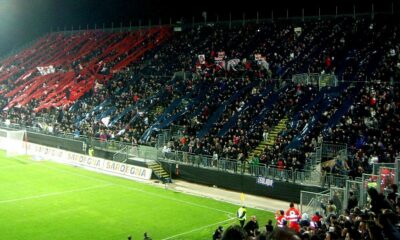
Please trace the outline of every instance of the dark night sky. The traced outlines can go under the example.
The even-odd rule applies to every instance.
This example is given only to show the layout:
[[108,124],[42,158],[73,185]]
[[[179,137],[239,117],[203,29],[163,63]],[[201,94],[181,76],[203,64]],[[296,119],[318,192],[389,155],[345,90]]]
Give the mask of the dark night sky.
[[[96,24],[101,27],[104,23],[109,27],[113,21],[115,26],[119,26],[121,22],[128,27],[130,20],[136,26],[140,18],[147,25],[150,18],[153,23],[158,23],[160,18],[165,24],[172,17],[173,21],[183,18],[191,22],[193,15],[198,22],[202,19],[201,12],[207,11],[209,20],[215,20],[218,14],[220,20],[228,18],[230,11],[234,19],[241,19],[242,12],[246,12],[246,18],[255,18],[257,10],[261,17],[269,17],[272,9],[275,17],[285,16],[287,7],[291,15],[301,15],[301,8],[306,8],[305,15],[317,15],[318,7],[322,7],[322,14],[334,13],[335,5],[339,5],[339,11],[352,12],[353,3],[357,6],[357,11],[369,11],[374,1],[376,11],[391,9],[392,0],[330,0],[321,1],[311,0],[307,1],[285,0],[268,1],[242,0],[233,0],[229,1],[219,0],[179,1],[169,0],[0,0],[0,56],[53,29],[70,29],[73,25],[76,30],[80,24],[83,29],[88,23],[91,29]],[[400,8],[399,0],[393,0],[395,7]]]

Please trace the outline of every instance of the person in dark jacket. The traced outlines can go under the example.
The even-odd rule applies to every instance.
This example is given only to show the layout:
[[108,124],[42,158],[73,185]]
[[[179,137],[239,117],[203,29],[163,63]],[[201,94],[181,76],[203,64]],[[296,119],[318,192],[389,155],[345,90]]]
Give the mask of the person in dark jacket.
[[377,215],[379,215],[381,211],[381,209],[388,209],[394,212],[393,206],[392,205],[389,200],[387,200],[385,196],[381,193],[378,193],[377,189],[375,188],[369,188],[367,191],[370,197],[371,201],[371,211],[375,213]]
[[358,202],[357,198],[351,190],[349,193],[349,197],[347,207],[348,210],[350,210],[358,206]]
[[247,237],[247,235],[243,228],[239,225],[231,225],[225,230],[223,235],[222,240],[245,240]]
[[257,220],[255,215],[251,216],[250,221],[248,221],[244,227],[244,230],[247,232],[248,236],[256,236],[256,233],[259,228],[259,226]]
[[213,235],[213,238],[211,239],[216,240],[220,240],[222,237],[223,231],[223,227],[221,226],[219,226],[215,231]]
[[398,188],[397,184],[392,184],[390,187],[392,191],[387,195],[387,199],[390,201],[393,206],[395,206],[397,202],[397,194]]

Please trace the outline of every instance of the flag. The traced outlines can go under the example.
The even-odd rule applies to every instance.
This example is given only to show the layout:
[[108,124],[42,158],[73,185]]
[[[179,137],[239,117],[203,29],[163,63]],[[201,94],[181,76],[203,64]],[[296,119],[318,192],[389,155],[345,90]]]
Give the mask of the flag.
[[110,120],[110,116],[108,116],[103,118],[102,117],[101,121],[107,128],[108,125]]
[[32,72],[30,72],[26,74],[21,78],[24,80],[31,76]]
[[220,67],[221,68],[225,69],[225,53],[224,51],[220,51],[220,53],[219,51],[217,57],[214,57],[214,59],[215,65]]
[[55,70],[54,66],[50,65],[48,66],[40,66],[36,67],[38,71],[39,71],[42,76],[56,72],[55,71]]
[[245,196],[243,192],[242,192],[240,196],[241,204],[243,204],[245,200]]
[[117,136],[119,136],[125,133],[125,129],[120,130],[117,134]]
[[200,54],[199,53],[198,58],[200,64],[205,64],[206,63],[205,60],[205,55],[204,54]]

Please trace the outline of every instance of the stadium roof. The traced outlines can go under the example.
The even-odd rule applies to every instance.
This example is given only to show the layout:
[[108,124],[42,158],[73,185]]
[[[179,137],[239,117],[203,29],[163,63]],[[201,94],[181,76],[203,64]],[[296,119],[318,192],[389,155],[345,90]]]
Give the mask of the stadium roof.
[[303,1],[284,0],[272,1],[248,0],[244,1],[206,0],[199,1],[155,0],[59,0],[0,0],[0,56],[30,40],[51,30],[78,28],[85,28],[89,25],[92,29],[95,24],[99,25],[105,24],[110,26],[112,22],[118,27],[121,23],[126,26],[131,22],[135,26],[141,18],[143,23],[148,24],[150,18],[153,23],[158,23],[160,19],[164,23],[169,22],[171,17],[173,22],[182,19],[189,21],[194,17],[197,21],[201,21],[203,12],[207,12],[208,19],[228,19],[231,12],[233,19],[242,19],[242,13],[246,11],[246,18],[255,18],[257,10],[262,18],[270,17],[272,9],[275,16],[286,15],[287,8],[291,16],[301,16],[301,9],[305,7],[305,15],[317,15],[318,8],[322,8],[322,14],[334,14],[335,6],[339,6],[339,11],[346,12],[352,12],[354,4],[357,8],[357,11],[364,12],[370,11],[372,2],[374,4],[376,11],[390,11],[393,2],[395,9],[400,9],[400,0],[387,1],[367,0],[352,0],[348,1],[342,0],[320,1],[313,0]]

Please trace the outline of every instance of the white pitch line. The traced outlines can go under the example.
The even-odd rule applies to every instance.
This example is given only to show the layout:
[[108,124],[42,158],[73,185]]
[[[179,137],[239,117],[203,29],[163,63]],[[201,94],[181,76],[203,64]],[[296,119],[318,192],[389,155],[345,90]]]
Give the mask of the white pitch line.
[[193,229],[189,231],[185,232],[175,235],[165,238],[161,239],[162,240],[174,239],[174,238],[191,233],[196,232],[203,229],[213,226],[219,225],[223,223],[231,221],[236,218],[229,218],[229,219],[215,223],[207,225],[197,228]]
[[217,208],[210,207],[205,205],[193,203],[191,202],[178,199],[169,197],[163,195],[152,193],[147,192],[144,190],[127,186],[118,184],[115,185],[119,186],[124,187],[124,188],[135,191],[143,193],[149,195],[156,196],[156,197],[165,199],[170,200],[174,202],[180,202],[185,204],[203,208],[228,214],[232,214],[232,212],[225,211]]
[[226,211],[216,208],[210,207],[205,205],[193,203],[188,201],[181,200],[174,198],[168,197],[164,195],[153,193],[151,193],[141,189],[127,186],[122,184],[113,183],[113,182],[101,179],[99,179],[95,177],[88,176],[77,173],[72,172],[67,170],[63,170],[47,166],[44,166],[44,167],[68,174],[82,177],[99,181],[112,184],[115,186],[118,186],[126,188],[126,189],[142,193],[145,195],[157,196],[156,197],[165,199],[170,200],[174,202],[180,202],[185,204],[203,208],[224,213],[231,215],[233,213],[231,212]]
[[83,188],[74,189],[66,191],[59,192],[55,192],[37,195],[26,197],[13,199],[5,200],[0,200],[0,204],[9,203],[27,200],[43,198],[51,196],[63,195],[65,194],[79,192],[96,189],[103,188],[113,185],[114,184],[108,184],[104,185],[100,185]]
[[[94,180],[99,182],[106,183],[112,183],[109,181],[105,180],[94,177],[89,176],[77,173],[72,172],[68,170],[60,169],[54,167],[43,165],[44,166],[39,166],[42,167],[47,168],[55,171],[65,173],[67,174],[81,177]],[[71,165],[61,165],[64,166],[70,166],[71,168]],[[82,169],[84,168],[80,168],[78,169]],[[92,172],[91,170],[90,172]],[[115,185],[114,183],[113,185]]]
[[28,166],[31,164],[27,164],[25,165],[12,165],[0,167],[0,171],[4,169],[14,168],[18,167],[19,168],[22,166]]

